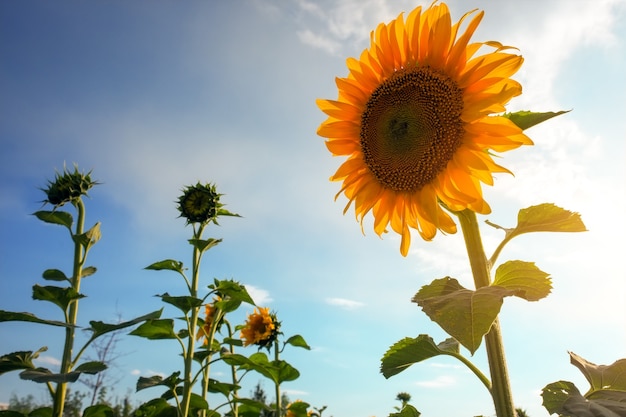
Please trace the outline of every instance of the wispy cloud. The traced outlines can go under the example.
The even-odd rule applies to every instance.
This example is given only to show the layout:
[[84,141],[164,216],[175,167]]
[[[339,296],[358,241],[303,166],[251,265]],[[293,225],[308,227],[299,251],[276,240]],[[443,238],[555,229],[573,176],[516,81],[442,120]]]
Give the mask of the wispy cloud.
[[47,356],[43,355],[45,356],[39,356],[36,360],[35,358],[34,363],[38,365],[42,364],[50,366],[60,366],[62,362],[58,359],[54,357],[50,356]]
[[246,289],[254,301],[258,305],[265,305],[271,303],[273,300],[268,291],[249,284],[245,284]]
[[328,304],[342,308],[348,310],[353,310],[365,306],[365,304],[361,302],[353,300],[342,298],[327,298],[326,301]]

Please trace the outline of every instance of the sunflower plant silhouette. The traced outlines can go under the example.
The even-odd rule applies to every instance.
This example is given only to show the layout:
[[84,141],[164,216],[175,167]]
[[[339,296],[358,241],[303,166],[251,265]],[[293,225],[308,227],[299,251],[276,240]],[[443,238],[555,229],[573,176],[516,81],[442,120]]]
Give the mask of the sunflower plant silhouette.
[[[318,134],[326,139],[326,147],[335,156],[345,156],[345,160],[330,179],[343,183],[336,199],[343,193],[348,200],[344,213],[352,206],[360,224],[372,212],[374,232],[380,236],[390,228],[401,236],[400,251],[402,256],[408,256],[413,229],[426,241],[432,240],[439,231],[449,234],[461,228],[476,288],[468,290],[452,277],[438,279],[420,289],[411,300],[452,337],[438,344],[426,335],[403,339],[392,346],[382,358],[381,371],[387,379],[413,364],[437,355],[453,356],[468,366],[490,392],[498,417],[515,416],[498,316],[504,297],[515,296],[532,302],[546,297],[551,291],[551,279],[533,263],[516,260],[502,263],[493,271],[503,247],[513,238],[529,232],[580,232],[586,229],[579,215],[551,204],[542,204],[520,210],[515,228],[506,228],[488,222],[504,232],[504,239],[489,258],[483,248],[477,216],[491,213],[491,209],[482,192],[482,185],[493,185],[493,174],[512,172],[494,161],[496,154],[534,143],[523,130],[566,112],[538,113],[527,111],[506,114],[506,106],[512,98],[521,94],[522,86],[511,78],[524,62],[514,48],[495,41],[471,42],[484,12],[470,11],[454,24],[446,4],[434,2],[429,8],[417,7],[405,17],[401,14],[391,22],[379,24],[372,33],[370,45],[358,58],[347,58],[348,76],[336,78],[337,99],[319,99],[316,104],[329,117],[318,127]],[[459,352],[461,346],[474,353],[484,341],[491,373],[488,377]]]

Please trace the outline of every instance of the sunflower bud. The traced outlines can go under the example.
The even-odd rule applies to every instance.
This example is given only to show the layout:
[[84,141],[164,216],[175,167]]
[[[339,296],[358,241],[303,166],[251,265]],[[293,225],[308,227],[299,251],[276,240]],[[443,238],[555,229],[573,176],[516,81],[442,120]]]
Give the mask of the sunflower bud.
[[179,199],[178,204],[178,208],[181,214],[180,217],[187,218],[187,224],[196,223],[201,223],[206,224],[212,221],[216,223],[217,217],[222,206],[219,201],[222,194],[217,193],[215,184],[208,184],[202,185],[199,181],[196,185],[190,186],[183,190],[183,194]]
[[91,171],[87,173],[78,172],[78,168],[75,164],[73,172],[68,171],[65,167],[62,173],[57,172],[54,181],[49,181],[48,188],[43,190],[47,197],[44,203],[48,203],[58,207],[63,206],[65,203],[77,201],[83,195],[87,196],[88,190],[94,185],[99,184],[91,179]]

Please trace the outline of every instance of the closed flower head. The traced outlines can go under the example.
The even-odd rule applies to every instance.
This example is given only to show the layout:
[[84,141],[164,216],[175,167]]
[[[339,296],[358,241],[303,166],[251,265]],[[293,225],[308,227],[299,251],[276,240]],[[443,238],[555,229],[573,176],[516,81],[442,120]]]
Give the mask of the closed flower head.
[[280,322],[277,321],[276,315],[269,312],[269,308],[260,307],[257,311],[256,307],[253,313],[249,315],[244,325],[241,330],[241,336],[244,346],[255,344],[261,347],[265,347],[269,348],[276,338],[279,332]]
[[219,202],[220,195],[216,191],[216,186],[212,184],[202,184],[198,182],[196,185],[190,186],[183,190],[183,194],[179,199],[178,204],[178,208],[181,214],[180,217],[187,218],[187,224],[196,223],[201,223],[206,224],[212,221],[215,222],[219,211],[222,206]]
[[[353,204],[358,221],[362,223],[366,213],[373,212],[375,233],[382,235],[389,227],[402,236],[400,250],[406,257],[410,244],[410,229],[417,230],[423,239],[431,241],[439,230],[448,233],[456,233],[456,225],[442,205],[453,211],[468,209],[485,215],[491,211],[483,197],[481,183],[493,185],[493,173],[510,171],[494,162],[493,152],[507,151],[532,142],[516,125],[506,118],[498,115],[511,98],[522,93],[520,84],[510,78],[524,62],[521,56],[507,52],[510,48],[493,41],[471,43],[470,39],[483,17],[483,12],[469,12],[453,25],[448,7],[443,3],[435,3],[426,9],[416,8],[405,18],[402,14],[388,24],[381,23],[371,35],[370,47],[363,51],[359,59],[347,59],[348,77],[336,79],[339,97],[335,100],[319,99],[316,104],[329,116],[318,129],[318,135],[327,138],[326,145],[332,154],[348,157],[330,179],[344,183],[337,196],[344,192],[349,201],[343,213]],[[466,19],[470,20],[463,31],[460,26]],[[478,56],[479,50],[488,51]]]
[[90,188],[98,183],[91,179],[91,171],[87,173],[83,173],[79,172],[78,168],[75,164],[73,173],[65,167],[62,173],[57,172],[54,181],[49,181],[47,189],[42,189],[46,194],[46,199],[43,203],[49,203],[56,207],[63,206],[65,203],[77,201],[82,195],[86,196]]

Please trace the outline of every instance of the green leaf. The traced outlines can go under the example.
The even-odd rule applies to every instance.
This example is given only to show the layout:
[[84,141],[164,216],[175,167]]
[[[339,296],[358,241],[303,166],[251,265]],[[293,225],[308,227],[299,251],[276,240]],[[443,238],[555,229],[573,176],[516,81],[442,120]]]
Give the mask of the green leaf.
[[461,286],[456,279],[447,277],[435,280],[430,284],[425,286],[413,297],[412,301],[417,303],[430,318],[439,325],[473,354],[481,344],[483,336],[488,333],[500,310],[504,296],[513,295],[514,291],[501,287],[488,286],[480,288],[475,291],[469,290]]
[[102,362],[94,361],[89,361],[91,362],[86,362],[82,364],[75,368],[74,372],[86,373],[92,375],[96,374],[107,369],[107,365]]
[[148,378],[142,377],[139,378],[136,387],[136,392],[147,388],[158,386],[165,386],[171,389],[175,389],[183,380],[179,376],[181,371],[176,371],[166,378],[165,379],[158,375],[153,376]]
[[255,306],[255,304],[244,285],[241,284],[233,280],[219,280],[215,279],[214,284],[209,286],[209,288],[218,294],[222,299],[215,302],[215,306],[220,309],[225,313],[231,312],[237,309],[243,301],[244,302]]
[[604,365],[596,365],[586,360],[572,352],[569,352],[571,363],[581,371],[591,386],[591,391],[595,391],[604,389],[608,389],[626,392],[626,359],[621,359],[608,366]]
[[205,240],[201,239],[188,239],[189,243],[202,253],[210,249],[218,244],[222,242],[222,239],[218,239],[210,238]]
[[73,221],[72,215],[70,213],[62,211],[38,211],[33,213],[38,219],[43,221],[47,223],[61,225],[67,227],[71,232],[71,228]]
[[180,310],[186,315],[192,309],[198,308],[202,305],[203,301],[197,298],[189,296],[171,296],[167,293],[157,296],[161,298],[163,302],[170,304],[176,307]]
[[37,317],[31,313],[27,312],[12,312],[0,310],[0,322],[7,321],[17,321],[30,322],[50,325],[62,327],[77,327],[67,323],[56,321],[42,319]]
[[100,222],[97,222],[94,226],[85,232],[79,235],[74,235],[73,238],[74,241],[77,242],[86,249],[88,249],[100,240],[101,236],[100,226]]
[[421,414],[416,408],[409,404],[406,404],[399,413],[392,413],[388,416],[391,417],[419,417]]
[[154,319],[158,319],[162,313],[163,309],[161,309],[142,316],[125,322],[114,324],[110,324],[104,323],[100,321],[90,321],[90,329],[93,333],[91,339],[94,339],[100,336],[109,332],[118,330],[129,327],[147,320]]
[[78,293],[74,288],[70,287],[65,288],[53,286],[41,286],[37,284],[33,286],[33,293],[32,298],[36,300],[48,301],[53,303],[60,307],[64,311],[66,311],[70,303],[86,296]]
[[438,345],[436,345],[431,337],[422,333],[416,338],[405,338],[397,342],[389,348],[381,360],[381,366],[380,371],[386,379],[403,371],[413,364],[440,355],[449,355],[452,353],[458,353],[459,345],[457,341],[451,338],[447,339]]
[[169,270],[177,272],[181,274],[183,273],[183,264],[182,262],[170,259],[166,259],[152,264],[143,269],[150,270]]
[[35,382],[41,383],[45,383],[50,382],[59,383],[76,382],[80,376],[80,372],[70,372],[66,374],[58,374],[52,373],[49,369],[39,367],[39,368],[30,369],[20,372],[20,378],[24,380],[31,380]]
[[552,289],[551,280],[548,274],[536,267],[534,263],[515,260],[517,261],[509,261],[499,266],[496,271],[493,286],[499,286],[514,291],[514,295],[529,301],[536,301],[548,296]]
[[84,278],[92,275],[96,273],[97,271],[96,267],[90,266],[89,266],[82,269],[82,277]]
[[566,210],[551,203],[546,203],[534,206],[520,210],[518,216],[518,224],[514,230],[515,235],[532,232],[582,232],[587,230],[581,219],[580,214]]
[[177,408],[167,403],[165,399],[161,398],[157,398],[143,404],[133,413],[134,417],[177,417]]
[[28,414],[28,417],[52,417],[53,415],[53,411],[52,407],[42,407],[35,409]]
[[227,397],[231,394],[230,393],[240,389],[241,387],[238,385],[228,383],[224,383],[213,379],[209,379],[208,391],[212,393],[220,393]]
[[23,414],[17,411],[9,410],[0,410],[0,417],[27,417],[27,415],[25,414]]
[[285,343],[287,344],[291,344],[292,346],[301,347],[307,350],[310,350],[311,348],[306,342],[304,338],[300,335],[294,335],[289,338]]
[[103,404],[95,404],[97,405],[90,406],[85,409],[82,417],[115,417],[116,415],[113,409],[107,405]]
[[569,111],[549,112],[542,112],[520,111],[512,113],[507,113],[503,115],[505,117],[511,120],[515,124],[523,130],[525,130],[529,128],[552,118],[570,112]]
[[66,281],[70,282],[70,281],[63,272],[57,269],[48,269],[43,272],[42,276],[45,280],[56,281]]
[[48,348],[44,346],[34,353],[31,351],[20,351],[11,353],[0,357],[0,375],[12,371],[24,369],[34,369],[36,368],[32,361],[37,358],[41,352],[47,351]]
[[146,338],[151,340],[168,339],[176,339],[176,334],[174,331],[174,321],[171,319],[151,319],[146,321],[128,334]]
[[613,391],[607,390],[600,398],[590,400],[581,394],[574,384],[568,381],[559,381],[547,385],[542,391],[543,405],[550,414],[557,414],[563,417],[622,417],[626,415],[626,392]]

